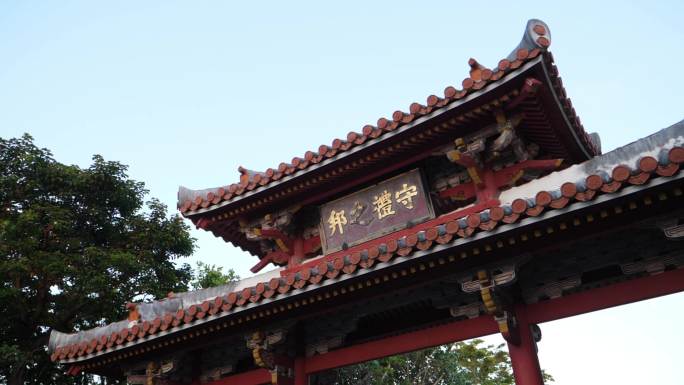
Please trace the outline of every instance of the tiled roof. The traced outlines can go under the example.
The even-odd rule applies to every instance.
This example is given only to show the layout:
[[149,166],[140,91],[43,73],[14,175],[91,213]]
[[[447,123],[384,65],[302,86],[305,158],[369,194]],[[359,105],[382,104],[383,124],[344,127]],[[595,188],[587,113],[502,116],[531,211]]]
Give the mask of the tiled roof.
[[[315,287],[323,281],[354,273],[360,269],[372,269],[377,262],[386,262],[400,256],[408,256],[415,251],[428,250],[436,245],[449,244],[459,238],[468,238],[479,232],[488,232],[500,225],[516,223],[527,217],[538,217],[545,212],[564,208],[575,202],[589,202],[604,194],[612,194],[629,185],[642,186],[652,178],[671,177],[678,173],[684,160],[684,121],[658,133],[660,145],[648,147],[652,136],[586,162],[591,165],[593,173],[580,175],[577,171],[569,170],[542,178],[555,183],[555,189],[544,189],[531,196],[513,199],[510,203],[461,218],[452,218],[447,214],[409,229],[396,232],[387,236],[366,242],[351,249],[330,254],[291,270],[285,276],[275,277],[240,290],[218,295],[202,302],[140,322],[134,322],[116,331],[88,340],[56,347],[51,353],[51,360],[57,361],[84,357],[136,341],[144,342],[146,337],[215,315],[228,314],[242,307],[307,287]],[[581,176],[581,178],[556,184],[559,175]],[[577,170],[588,169],[580,163]],[[601,169],[609,164],[610,169]]]
[[465,98],[491,84],[496,83],[528,62],[542,55],[551,68],[551,76],[554,90],[558,94],[564,110],[579,140],[594,156],[600,152],[593,141],[585,131],[566,94],[551,55],[547,50],[551,43],[551,36],[547,25],[542,21],[533,19],[528,22],[525,33],[519,46],[506,58],[501,60],[494,69],[485,68],[474,59],[469,59],[470,73],[461,83],[461,90],[451,86],[445,88],[443,97],[432,95],[427,97],[425,104],[415,102],[410,105],[408,111],[396,110],[390,118],[380,118],[375,125],[365,125],[360,132],[349,132],[344,139],[334,139],[330,145],[322,144],[315,150],[308,151],[301,157],[294,157],[291,161],[280,163],[277,167],[258,172],[239,167],[240,181],[223,187],[203,190],[192,190],[181,187],[178,196],[178,206],[183,215],[190,215],[197,210],[210,208],[221,203],[228,202],[249,192],[269,185],[287,176],[300,173],[315,165],[338,156],[368,142],[382,140],[384,135],[412,122],[419,118]]

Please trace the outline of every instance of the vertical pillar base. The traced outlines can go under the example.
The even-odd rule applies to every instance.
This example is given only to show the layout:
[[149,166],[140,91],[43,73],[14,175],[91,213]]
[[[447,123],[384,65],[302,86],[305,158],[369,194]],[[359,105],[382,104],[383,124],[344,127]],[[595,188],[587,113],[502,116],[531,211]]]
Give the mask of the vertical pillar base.
[[520,339],[520,343],[516,345],[509,342],[508,347],[510,357],[513,369],[516,385],[542,385],[544,384],[537,353],[536,343],[531,329],[532,325],[528,322],[525,305],[520,305],[515,307],[515,312],[518,324]]
[[305,369],[305,357],[296,357],[294,363],[294,385],[308,385],[309,383],[308,376]]

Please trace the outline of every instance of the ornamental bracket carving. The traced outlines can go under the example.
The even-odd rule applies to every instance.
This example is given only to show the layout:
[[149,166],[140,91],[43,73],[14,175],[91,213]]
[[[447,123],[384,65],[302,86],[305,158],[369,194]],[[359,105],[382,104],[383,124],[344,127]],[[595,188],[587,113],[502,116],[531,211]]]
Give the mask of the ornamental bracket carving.
[[266,369],[271,373],[271,385],[290,385],[294,384],[294,363],[293,359],[283,354],[276,352],[275,347],[282,344],[285,339],[285,332],[281,330],[266,333],[261,331],[256,331],[246,338],[246,345],[251,351],[254,362],[258,367]]
[[516,275],[514,266],[497,269],[495,274],[488,270],[479,270],[476,275],[477,279],[470,281],[462,282],[462,290],[469,293],[479,293],[486,314],[493,316],[498,326],[499,331],[507,342],[516,345],[520,345],[520,336],[518,327],[518,323],[513,310],[512,301],[506,287],[515,281]]

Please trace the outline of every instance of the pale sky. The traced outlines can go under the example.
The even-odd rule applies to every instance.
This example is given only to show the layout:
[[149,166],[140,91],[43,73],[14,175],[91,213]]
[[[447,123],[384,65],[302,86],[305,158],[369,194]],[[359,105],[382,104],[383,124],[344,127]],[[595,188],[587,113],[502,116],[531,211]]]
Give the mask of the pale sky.
[[[471,57],[492,68],[518,44],[528,18],[540,18],[551,27],[553,53],[567,91],[586,129],[601,134],[604,152],[637,139],[684,119],[682,104],[684,50],[683,2],[564,2],[562,7],[539,1],[495,2],[365,2],[347,1],[336,4],[279,2],[177,1],[57,1],[34,2],[0,1],[0,136],[7,138],[29,132],[39,145],[51,149],[58,161],[87,167],[93,153],[130,165],[130,176],[145,182],[151,193],[175,210],[177,188],[181,184],[191,188],[215,187],[237,181],[239,164],[258,171],[275,166],[373,122],[432,94],[441,95],[447,85],[459,86],[468,72],[467,59]],[[542,325],[541,364],[561,384],[637,384],[682,385],[680,362],[684,334],[676,323],[684,317],[684,294],[680,294]],[[200,246],[194,257],[180,262],[202,261],[236,269],[244,278],[256,260],[204,232],[192,230]]]

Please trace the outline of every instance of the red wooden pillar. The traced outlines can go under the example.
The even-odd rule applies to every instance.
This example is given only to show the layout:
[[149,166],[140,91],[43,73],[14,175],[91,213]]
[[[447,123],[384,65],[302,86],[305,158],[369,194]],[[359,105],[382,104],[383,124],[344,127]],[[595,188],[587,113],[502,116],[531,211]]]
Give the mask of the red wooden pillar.
[[288,268],[292,268],[297,266],[301,264],[304,259],[305,255],[305,242],[302,237],[298,237],[293,240],[293,247],[292,254],[288,262]]
[[305,361],[305,357],[296,357],[294,363],[294,385],[308,385],[309,381],[308,380],[308,376],[306,372]]
[[519,345],[508,343],[508,348],[514,374],[516,385],[542,385],[544,384],[536,349],[536,344],[533,337],[531,329],[532,324],[529,323],[525,305],[516,306],[515,312],[519,327],[520,341]]

